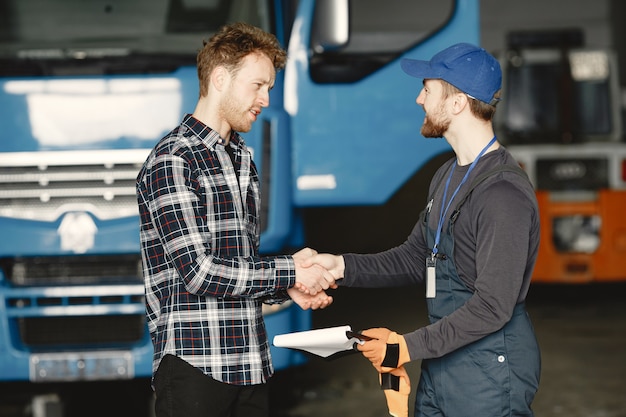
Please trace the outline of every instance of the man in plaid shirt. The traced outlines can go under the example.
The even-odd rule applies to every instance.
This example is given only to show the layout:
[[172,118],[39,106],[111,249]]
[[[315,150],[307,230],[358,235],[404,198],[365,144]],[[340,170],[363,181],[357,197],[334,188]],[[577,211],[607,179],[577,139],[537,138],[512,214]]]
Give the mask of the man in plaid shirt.
[[141,223],[140,233],[146,296],[146,315],[154,348],[153,375],[157,416],[267,416],[269,412],[267,381],[273,372],[266,332],[261,311],[263,303],[279,303],[291,298],[303,308],[324,308],[333,300],[323,291],[335,285],[333,276],[321,267],[302,268],[300,263],[313,252],[307,248],[291,256],[259,257],[259,217],[260,199],[258,174],[250,153],[238,132],[248,132],[263,108],[269,106],[269,90],[273,87],[276,71],[284,67],[287,55],[274,36],[247,24],[239,23],[223,28],[206,43],[198,55],[198,73],[201,93],[194,114],[185,116],[181,124],[160,141],[149,155],[136,180]]

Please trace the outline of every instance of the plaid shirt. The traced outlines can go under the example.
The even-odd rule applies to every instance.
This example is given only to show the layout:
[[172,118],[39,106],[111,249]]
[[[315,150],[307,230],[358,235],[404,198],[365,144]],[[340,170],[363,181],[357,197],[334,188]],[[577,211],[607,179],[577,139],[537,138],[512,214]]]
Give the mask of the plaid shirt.
[[147,321],[154,348],[153,374],[157,369],[161,359],[167,353],[178,356],[218,381],[239,385],[265,383],[273,372],[267,337],[261,310],[263,302],[281,302],[287,299],[286,289],[295,284],[295,267],[291,256],[259,257],[259,182],[256,168],[242,138],[233,131],[228,146],[233,146],[235,157],[234,168],[220,135],[188,114],[179,126],[160,141],[149,155],[137,178],[137,192],[141,222],[140,235],[145,287]]

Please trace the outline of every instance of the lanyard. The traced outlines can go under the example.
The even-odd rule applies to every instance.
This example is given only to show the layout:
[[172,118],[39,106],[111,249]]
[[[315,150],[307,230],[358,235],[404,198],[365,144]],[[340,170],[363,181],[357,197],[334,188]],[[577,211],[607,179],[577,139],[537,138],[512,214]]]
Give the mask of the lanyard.
[[446,182],[442,202],[439,219],[436,232],[432,254],[433,258],[438,252],[438,245],[440,241],[444,218],[451,204],[461,187],[466,181],[469,175],[479,160],[483,155],[496,141],[496,136],[494,136],[492,140],[485,146],[470,166],[468,170],[450,198],[447,204],[445,203],[449,186],[456,165],[455,161]]

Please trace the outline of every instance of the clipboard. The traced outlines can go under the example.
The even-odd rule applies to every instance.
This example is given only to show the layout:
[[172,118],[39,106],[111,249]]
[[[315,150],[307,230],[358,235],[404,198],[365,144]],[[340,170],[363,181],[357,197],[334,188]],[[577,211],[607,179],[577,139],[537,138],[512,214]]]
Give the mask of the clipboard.
[[323,358],[328,358],[335,355],[344,353],[355,352],[355,344],[361,344],[374,339],[370,337],[354,331],[348,325],[318,329],[308,331],[296,332],[278,335],[273,338],[273,346],[294,349],[307,352]]

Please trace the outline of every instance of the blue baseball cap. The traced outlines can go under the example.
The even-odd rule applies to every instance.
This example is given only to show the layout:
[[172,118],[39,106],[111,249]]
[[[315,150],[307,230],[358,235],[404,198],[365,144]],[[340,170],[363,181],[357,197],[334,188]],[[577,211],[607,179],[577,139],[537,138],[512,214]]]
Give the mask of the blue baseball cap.
[[441,79],[451,84],[471,97],[493,106],[497,104],[499,99],[494,97],[497,91],[501,89],[502,75],[499,62],[484,49],[468,43],[459,43],[444,49],[432,57],[430,61],[407,59],[402,59],[401,66],[404,72],[413,77],[427,79]]

